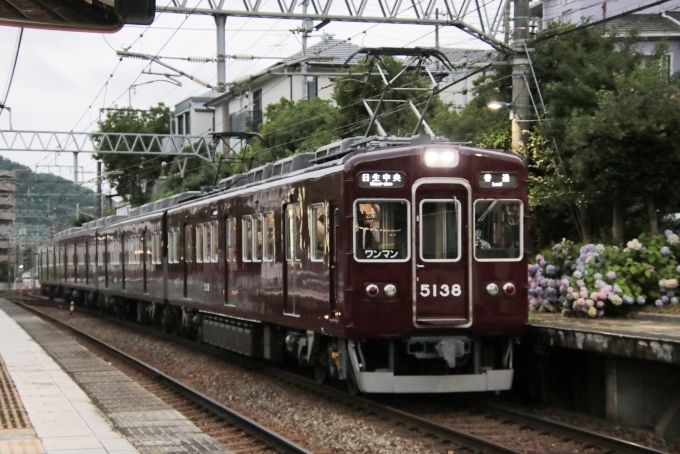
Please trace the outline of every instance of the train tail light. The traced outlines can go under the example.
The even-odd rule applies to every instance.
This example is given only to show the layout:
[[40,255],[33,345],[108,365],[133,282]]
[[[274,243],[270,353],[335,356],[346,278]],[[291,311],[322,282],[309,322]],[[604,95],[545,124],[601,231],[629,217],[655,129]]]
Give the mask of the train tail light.
[[515,285],[511,283],[507,283],[503,285],[503,291],[504,291],[506,295],[514,295],[516,290]]
[[495,283],[491,283],[486,286],[486,290],[488,294],[492,296],[496,296],[498,294],[499,290],[498,285],[495,284]]
[[373,284],[369,284],[366,288],[366,292],[368,296],[374,297],[378,295],[379,291],[379,289],[377,285]]

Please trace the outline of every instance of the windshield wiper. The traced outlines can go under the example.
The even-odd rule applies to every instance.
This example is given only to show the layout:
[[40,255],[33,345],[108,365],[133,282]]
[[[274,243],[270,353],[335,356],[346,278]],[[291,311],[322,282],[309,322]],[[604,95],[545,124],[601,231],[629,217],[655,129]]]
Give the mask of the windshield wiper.
[[477,220],[476,222],[480,224],[495,206],[498,202],[499,200],[500,199],[496,198],[484,212]]

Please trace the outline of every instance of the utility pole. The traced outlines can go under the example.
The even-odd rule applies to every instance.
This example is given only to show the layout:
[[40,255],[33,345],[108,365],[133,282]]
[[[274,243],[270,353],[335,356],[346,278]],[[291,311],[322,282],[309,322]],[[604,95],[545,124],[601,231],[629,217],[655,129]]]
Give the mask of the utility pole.
[[[306,57],[307,53],[307,42],[309,34],[312,30],[313,26],[313,22],[306,19],[302,21],[301,33],[302,31],[302,58]],[[308,83],[306,74],[307,72],[307,62],[305,61],[301,63],[302,83],[302,99],[309,99],[308,87]],[[303,0],[302,6],[303,8],[303,14],[306,14],[308,8],[309,0]]]
[[73,160],[74,164],[73,171],[73,181],[74,185],[78,185],[78,154],[77,152],[73,152]]
[[514,16],[514,28],[512,48],[514,52],[513,61],[512,81],[513,83],[511,112],[513,117],[512,122],[512,148],[516,150],[523,144],[525,144],[527,139],[525,131],[529,125],[528,121],[530,116],[530,97],[529,88],[526,82],[526,77],[528,66],[528,60],[526,44],[529,36],[529,17],[530,11],[529,4],[529,0],[514,0],[515,5]]

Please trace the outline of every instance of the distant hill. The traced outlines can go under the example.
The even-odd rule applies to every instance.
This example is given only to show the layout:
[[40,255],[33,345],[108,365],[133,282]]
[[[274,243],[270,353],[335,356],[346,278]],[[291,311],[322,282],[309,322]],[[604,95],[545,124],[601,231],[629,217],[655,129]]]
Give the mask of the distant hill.
[[20,211],[26,211],[31,210],[51,213],[52,217],[18,217],[16,223],[55,226],[56,231],[72,226],[76,216],[76,207],[78,203],[81,212],[94,214],[97,201],[95,192],[87,188],[75,185],[70,181],[59,176],[47,173],[35,173],[29,168],[4,157],[0,156],[0,172],[23,169],[27,168],[28,172],[18,174],[13,182],[18,186],[15,194],[16,200],[15,210]]

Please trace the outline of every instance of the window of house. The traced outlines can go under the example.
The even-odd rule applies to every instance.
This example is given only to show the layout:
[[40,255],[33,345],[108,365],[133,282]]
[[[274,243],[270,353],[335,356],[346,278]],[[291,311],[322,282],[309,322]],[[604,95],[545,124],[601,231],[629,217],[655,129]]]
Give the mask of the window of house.
[[306,76],[307,94],[307,99],[310,100],[318,97],[318,78],[313,76]]
[[244,216],[242,219],[242,259],[244,262],[248,262],[252,261],[253,255],[252,251],[253,247],[253,220],[251,216]]
[[296,203],[287,205],[285,213],[285,223],[286,261],[300,261],[300,236],[301,214],[301,208],[299,203]]
[[265,237],[264,246],[264,261],[269,262],[274,261],[275,245],[275,220],[273,212],[269,212],[264,215],[264,229],[265,229],[264,233]]
[[310,234],[310,257],[312,261],[324,261],[326,249],[327,223],[326,206],[322,202],[321,204],[315,204],[310,206],[309,220],[310,224],[309,228]]

